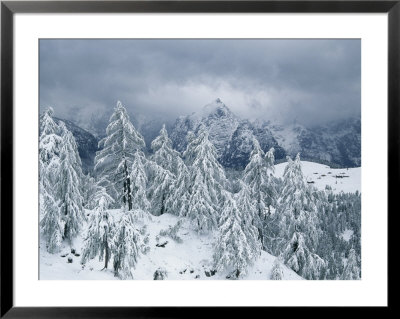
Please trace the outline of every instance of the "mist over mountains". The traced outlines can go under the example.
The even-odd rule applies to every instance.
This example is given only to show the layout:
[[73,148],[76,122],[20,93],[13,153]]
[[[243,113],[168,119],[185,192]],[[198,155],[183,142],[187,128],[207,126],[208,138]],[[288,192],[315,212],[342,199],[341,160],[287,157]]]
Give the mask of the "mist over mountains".
[[[131,114],[131,121],[145,139],[147,151],[151,152],[150,143],[159,133],[161,126],[165,123],[174,148],[180,152],[184,151],[187,145],[187,136],[190,131],[196,131],[201,123],[208,129],[210,140],[216,148],[219,162],[226,168],[237,169],[243,169],[247,164],[252,148],[252,139],[257,138],[263,151],[268,151],[272,146],[275,150],[275,158],[277,162],[285,161],[286,156],[294,156],[300,152],[302,159],[328,164],[335,167],[356,167],[361,166],[361,120],[352,118],[344,120],[336,120],[327,124],[308,127],[297,123],[283,124],[260,120],[252,121],[238,117],[219,98],[190,115],[182,115],[174,121],[166,121],[156,115],[151,119],[135,114]],[[87,173],[93,169],[93,159],[98,148],[97,143],[104,135],[110,114],[97,114],[86,120],[82,118],[75,121],[63,120],[75,137],[82,160],[83,168]]]

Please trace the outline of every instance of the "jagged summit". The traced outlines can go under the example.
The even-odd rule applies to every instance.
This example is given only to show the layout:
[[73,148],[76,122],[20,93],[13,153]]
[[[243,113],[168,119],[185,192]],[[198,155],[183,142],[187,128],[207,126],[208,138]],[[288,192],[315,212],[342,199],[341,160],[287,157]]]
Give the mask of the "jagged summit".
[[216,148],[218,159],[223,166],[239,168],[243,168],[248,163],[249,155],[252,149],[249,142],[256,138],[265,152],[271,147],[275,147],[277,158],[282,158],[285,154],[283,149],[279,147],[268,128],[264,126],[260,128],[255,126],[249,120],[243,120],[236,116],[220,98],[218,98],[206,105],[198,111],[188,116],[180,117],[176,120],[170,135],[173,142],[174,148],[181,152],[186,149],[187,142],[186,138],[190,130],[195,132],[200,125],[204,125],[209,134],[209,139]]
[[197,121],[195,120],[200,121],[208,117],[214,117],[218,118],[225,117],[237,118],[237,117],[229,108],[226,104],[222,102],[221,98],[217,98],[210,103],[202,107],[200,111],[194,112],[189,116],[192,120]]

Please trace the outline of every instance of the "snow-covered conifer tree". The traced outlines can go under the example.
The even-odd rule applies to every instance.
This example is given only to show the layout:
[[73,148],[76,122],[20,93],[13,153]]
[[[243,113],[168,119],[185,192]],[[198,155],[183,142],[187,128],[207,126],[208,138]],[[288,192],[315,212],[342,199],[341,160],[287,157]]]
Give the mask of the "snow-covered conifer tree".
[[283,278],[283,271],[281,267],[281,264],[278,258],[276,259],[275,259],[272,270],[271,271],[271,275],[270,279],[273,280],[282,280]]
[[179,216],[185,216],[188,208],[189,202],[189,180],[190,176],[189,175],[189,171],[187,167],[183,161],[179,161],[178,164],[178,171],[176,179],[171,189],[170,195],[166,197],[165,202],[165,206],[166,212]]
[[346,265],[342,274],[341,279],[346,280],[359,280],[360,278],[360,269],[357,262],[357,255],[354,249],[352,249],[354,248],[350,249],[349,254]]
[[[152,161],[148,161],[148,167],[149,187],[148,194],[151,204],[151,210],[153,215],[160,215],[168,211],[170,205],[177,204],[176,200],[180,202],[182,198],[172,197],[179,196],[180,190],[175,189],[176,178],[180,176],[180,185],[182,186],[182,169],[186,169],[182,159],[180,158],[180,154],[172,148],[172,143],[165,128],[164,124],[159,135],[151,144],[152,149],[154,153],[152,157]],[[176,211],[171,213],[179,214]]]
[[107,193],[105,188],[100,187],[94,196],[93,200],[96,204],[96,208],[91,214],[87,232],[82,253],[82,264],[86,263],[89,259],[93,259],[98,255],[101,262],[104,258],[104,268],[108,268],[108,263],[111,257],[111,243],[114,225],[111,216],[108,212],[108,209],[114,200]]
[[60,202],[61,217],[64,223],[63,237],[71,242],[72,238],[76,236],[85,217],[82,204],[83,200],[81,193],[81,182],[80,178],[82,173],[81,171],[79,155],[77,157],[75,152],[76,144],[71,132],[70,132],[64,127],[63,139],[60,157],[61,162],[57,176],[57,182],[55,187],[57,200],[58,198]]
[[268,178],[267,182],[266,193],[265,204],[267,205],[268,209],[268,213],[271,214],[271,206],[276,207],[277,200],[278,196],[277,191],[277,186],[275,182],[275,178],[269,174],[276,172],[275,171],[275,168],[274,163],[275,159],[274,154],[275,150],[272,148],[267,152],[266,153],[264,158],[265,160],[265,165]]
[[[268,171],[264,157],[264,153],[261,148],[258,141],[254,137],[253,142],[253,150],[250,155],[250,160],[244,171],[243,180],[248,186],[251,194],[251,198],[255,201],[256,209],[256,213],[253,220],[258,230],[261,241],[264,242],[264,225],[270,212],[270,205],[273,204],[275,199],[272,196],[274,195],[274,191],[271,185],[269,185],[269,180]],[[274,152],[270,150],[268,159],[270,159]],[[269,168],[271,169],[274,167],[270,161]]]
[[318,243],[319,232],[317,228],[318,223],[316,199],[313,195],[313,190],[306,182],[302,172],[299,153],[294,162],[288,157],[288,163],[285,169],[283,179],[283,189],[279,205],[276,216],[278,220],[279,230],[279,236],[282,240],[277,247],[277,254],[280,250],[285,263],[300,275],[307,279],[320,279],[326,265],[324,260],[314,253]]
[[69,163],[77,174],[79,179],[79,186],[82,191],[82,184],[84,176],[82,172],[82,164],[78,150],[77,144],[72,132],[69,131],[63,122],[59,124],[62,140],[62,148],[65,148],[63,152],[68,153]]
[[60,212],[60,208],[57,201],[55,199],[48,191],[48,187],[43,186],[44,182],[43,179],[40,183],[40,193],[41,197],[40,210],[40,229],[46,241],[46,250],[51,253],[55,253],[59,251],[62,243],[63,236],[64,224],[61,219]]
[[158,216],[164,214],[166,211],[166,203],[173,190],[173,186],[175,182],[174,176],[169,170],[165,169],[153,161],[149,161],[148,168],[150,172],[150,186],[147,191],[149,200],[151,205],[151,214]]
[[134,268],[138,260],[141,250],[142,241],[140,232],[135,228],[135,220],[132,212],[126,211],[122,216],[120,220],[116,225],[111,247],[113,256],[113,263],[114,275],[119,277],[122,279],[127,279],[132,278],[132,268]]
[[296,231],[293,235],[290,241],[286,246],[281,256],[286,264],[288,266],[301,276],[304,278],[314,280],[323,279],[322,276],[326,267],[326,262],[316,254],[311,251],[307,246],[304,234],[300,232]]
[[151,147],[154,153],[151,159],[164,169],[168,170],[177,177],[178,174],[178,169],[181,164],[182,160],[180,156],[179,152],[178,152],[172,148],[172,142],[169,138],[164,124],[160,131],[160,135],[153,140],[151,144]]
[[134,154],[137,150],[144,148],[145,144],[144,139],[134,127],[130,121],[127,112],[119,100],[106,130],[107,136],[99,142],[100,151],[96,154],[94,170],[99,177],[108,182],[106,186],[107,192],[115,199],[116,204],[120,203],[127,206],[129,210],[132,209],[130,177]]
[[93,210],[96,206],[97,204],[95,201],[95,197],[97,192],[101,190],[102,186],[95,181],[95,179],[88,174],[83,176],[82,183],[83,205],[85,208]]
[[39,158],[40,168],[39,177],[42,178],[46,175],[47,181],[51,187],[54,186],[55,181],[60,163],[59,159],[62,141],[61,133],[59,127],[52,118],[53,110],[50,106],[43,114],[40,118],[40,126],[39,149]]
[[237,202],[230,194],[226,194],[225,204],[221,215],[219,229],[219,235],[217,241],[213,258],[215,265],[217,271],[227,270],[230,274],[230,277],[237,278],[247,273],[248,266],[251,265],[260,254],[261,248],[261,244],[258,239],[257,229],[251,222],[254,208],[249,199],[250,192],[244,184],[243,188],[237,197]]
[[147,198],[146,190],[147,186],[147,178],[145,166],[147,161],[142,151],[136,151],[133,155],[133,160],[130,177],[129,176],[131,193],[130,192],[131,208],[146,211],[150,210],[150,204]]
[[226,183],[225,173],[222,167],[218,162],[216,158],[216,152],[215,148],[208,138],[208,131],[203,127],[198,128],[198,136],[190,142],[184,156],[192,166],[189,169],[188,201],[187,211],[183,213],[191,219],[195,229],[199,232],[206,232],[217,226],[218,218],[218,213],[221,209],[224,199],[224,186]]

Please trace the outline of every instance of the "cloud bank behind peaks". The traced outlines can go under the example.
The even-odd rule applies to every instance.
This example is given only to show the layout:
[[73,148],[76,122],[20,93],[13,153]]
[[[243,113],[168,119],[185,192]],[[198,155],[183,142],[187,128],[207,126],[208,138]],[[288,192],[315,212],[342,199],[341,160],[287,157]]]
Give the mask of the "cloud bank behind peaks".
[[219,97],[234,113],[243,118],[273,120],[285,123],[295,121],[307,125],[360,116],[361,108],[361,44],[360,40],[179,40],[40,40],[40,107],[54,106],[57,116],[73,120],[77,117],[84,120],[104,114],[110,115],[117,100],[121,100],[131,114],[148,118],[158,117],[172,120],[178,116],[198,111],[205,105]]

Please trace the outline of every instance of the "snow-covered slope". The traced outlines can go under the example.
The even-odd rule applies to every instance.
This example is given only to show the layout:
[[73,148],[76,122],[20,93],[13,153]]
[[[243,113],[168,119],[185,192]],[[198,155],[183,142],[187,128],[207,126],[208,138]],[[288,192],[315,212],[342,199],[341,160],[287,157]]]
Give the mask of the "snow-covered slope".
[[[153,280],[155,271],[160,268],[166,271],[168,280],[211,280],[226,279],[226,273],[212,273],[212,259],[215,236],[213,234],[207,235],[199,235],[195,232],[184,222],[177,234],[182,240],[180,244],[171,238],[159,235],[160,231],[174,225],[179,221],[175,215],[165,214],[158,217],[152,215],[152,220],[146,222],[149,235],[149,243],[150,251],[145,255],[141,256],[133,272],[134,279],[147,280]],[[101,280],[116,279],[110,269],[102,271],[104,264],[96,259],[92,260],[83,267],[80,263],[80,256],[72,255],[69,246],[64,246],[62,252],[54,255],[47,253],[42,243],[40,251],[40,279],[56,279],[61,280],[65,279],[90,280],[94,279]],[[260,257],[253,266],[251,266],[245,279],[269,280],[275,257],[263,251]],[[282,264],[283,279],[290,280],[302,280],[297,274]],[[82,237],[78,237],[73,244],[76,253],[80,254],[82,250]],[[118,219],[121,212],[114,209],[111,213]],[[72,263],[68,263],[68,257],[74,258]]]
[[[345,192],[353,192],[357,191],[361,192],[361,167],[342,169],[334,169],[322,164],[306,161],[302,161],[302,170],[304,175],[309,183],[321,190],[325,189],[326,184],[327,185],[331,186],[334,193]],[[283,163],[275,165],[275,177],[282,177],[287,163]]]

